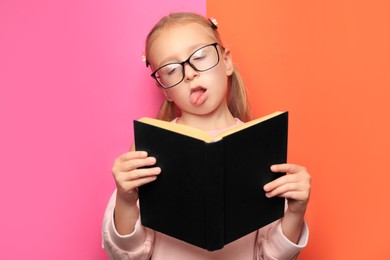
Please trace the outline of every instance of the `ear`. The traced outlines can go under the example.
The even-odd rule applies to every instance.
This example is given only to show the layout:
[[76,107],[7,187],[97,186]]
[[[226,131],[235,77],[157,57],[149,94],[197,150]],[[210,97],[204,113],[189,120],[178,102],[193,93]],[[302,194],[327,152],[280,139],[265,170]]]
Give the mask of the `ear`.
[[225,64],[226,72],[227,76],[228,76],[232,75],[234,70],[234,66],[230,50],[226,48],[223,55],[223,60]]
[[166,99],[170,102],[172,102],[173,101],[169,94],[167,90],[162,88],[162,91]]

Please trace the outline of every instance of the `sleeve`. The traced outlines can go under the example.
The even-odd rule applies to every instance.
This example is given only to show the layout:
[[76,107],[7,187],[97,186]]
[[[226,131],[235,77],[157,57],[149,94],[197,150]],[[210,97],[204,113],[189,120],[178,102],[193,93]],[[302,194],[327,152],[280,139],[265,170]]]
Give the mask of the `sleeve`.
[[255,259],[273,260],[288,259],[297,259],[301,249],[303,249],[307,245],[309,233],[308,227],[305,222],[302,231],[301,236],[297,244],[292,242],[283,234],[281,226],[281,222],[282,221],[278,220],[266,226],[258,231],[258,236],[256,242],[258,251]]
[[140,260],[149,259],[152,253],[152,251],[155,233],[151,230],[142,226],[139,218],[138,219],[133,233],[126,235],[120,235],[115,228],[114,219],[114,211],[116,195],[116,190],[109,200],[104,216],[102,226],[102,247],[108,254],[111,259],[117,259]]

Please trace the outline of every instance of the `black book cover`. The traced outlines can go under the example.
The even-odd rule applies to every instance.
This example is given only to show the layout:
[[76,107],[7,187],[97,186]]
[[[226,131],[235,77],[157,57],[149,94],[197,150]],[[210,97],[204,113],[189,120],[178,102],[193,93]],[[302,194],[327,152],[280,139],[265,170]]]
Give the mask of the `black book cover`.
[[[139,194],[141,221],[143,225],[147,227],[197,246],[211,251],[221,249],[225,245],[250,233],[282,217],[284,213],[285,198],[267,198],[263,189],[264,185],[282,175],[270,171],[270,165],[286,162],[287,154],[288,112],[279,112],[267,116],[265,120],[254,121],[248,122],[250,126],[222,137],[221,139],[210,142],[139,121],[134,121],[135,142],[136,150],[146,151],[157,159],[157,164],[162,170],[156,181],[140,187]],[[178,128],[176,124],[168,123],[169,127]]]

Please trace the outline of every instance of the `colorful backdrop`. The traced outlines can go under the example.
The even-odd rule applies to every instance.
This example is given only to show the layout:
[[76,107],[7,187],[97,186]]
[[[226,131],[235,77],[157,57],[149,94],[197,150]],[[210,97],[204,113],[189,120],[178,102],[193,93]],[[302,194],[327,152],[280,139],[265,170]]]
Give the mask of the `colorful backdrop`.
[[1,0],[0,5],[0,170],[2,178],[0,185],[0,204],[3,208],[0,219],[0,259],[109,259],[100,247],[100,225],[107,201],[115,186],[110,172],[114,158],[127,150],[132,141],[132,120],[145,115],[153,116],[162,99],[141,59],[145,37],[149,29],[161,16],[173,11],[193,11],[217,18],[225,44],[232,50],[234,60],[244,77],[255,114],[259,116],[277,110],[290,110],[289,161],[307,165],[313,177],[311,200],[307,215],[310,231],[310,240],[300,259],[388,259],[387,236],[390,230],[387,200],[389,196],[387,168],[390,126],[388,122],[390,90],[390,57],[389,18],[390,4],[384,0],[362,1],[265,1],[243,0],[239,1],[207,0],[90,1],[86,0],[54,1]]
[[184,10],[205,13],[205,2],[193,0],[145,1],[120,0],[110,1],[69,0],[65,1],[39,0],[35,1],[21,0],[0,0],[0,7],[0,151],[1,171],[0,192],[1,217],[0,224],[0,259],[109,259],[101,247],[101,222],[108,198],[115,188],[111,170],[115,157],[128,150],[132,141],[132,120],[145,115],[154,116],[162,97],[152,81],[149,70],[141,60],[146,35],[154,23],[162,16],[170,12]]
[[307,217],[310,228],[310,239],[308,247],[303,251],[300,259],[330,260],[359,259],[390,259],[387,237],[390,231],[388,203],[390,179],[387,168],[390,157],[389,149],[390,145],[389,101],[390,95],[390,18],[390,3],[384,0],[364,1],[335,0],[319,1],[257,1],[253,0],[231,1],[207,0],[207,13],[218,18],[226,44],[231,48],[236,64],[241,70],[245,81],[250,91],[251,100],[257,115],[281,109],[290,111],[291,120],[289,142],[289,161],[306,165],[312,175],[312,195]]

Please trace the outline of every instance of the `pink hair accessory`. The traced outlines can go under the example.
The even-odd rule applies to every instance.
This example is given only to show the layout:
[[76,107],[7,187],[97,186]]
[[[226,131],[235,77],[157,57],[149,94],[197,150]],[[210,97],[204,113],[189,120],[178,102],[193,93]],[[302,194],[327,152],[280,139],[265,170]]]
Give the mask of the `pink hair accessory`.
[[146,62],[146,56],[144,52],[142,54],[142,61],[145,62]]
[[145,62],[147,68],[149,65],[149,63],[146,57],[146,55],[144,51],[142,54],[142,61]]
[[212,29],[214,29],[214,30],[218,29],[218,23],[216,19],[214,18],[209,18],[208,20],[210,21]]

